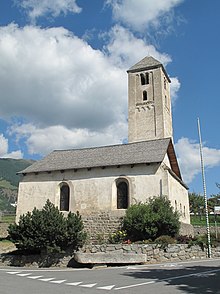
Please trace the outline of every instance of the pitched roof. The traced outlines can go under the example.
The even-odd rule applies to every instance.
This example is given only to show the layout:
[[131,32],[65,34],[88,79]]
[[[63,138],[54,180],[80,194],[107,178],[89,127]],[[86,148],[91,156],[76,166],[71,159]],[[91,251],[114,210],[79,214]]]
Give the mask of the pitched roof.
[[24,173],[46,172],[58,170],[63,170],[87,168],[108,166],[127,165],[132,164],[149,163],[162,162],[168,150],[171,155],[174,167],[176,163],[178,168],[174,168],[174,172],[181,178],[172,143],[170,137],[165,139],[153,140],[127,144],[116,145],[101,147],[77,149],[65,150],[55,150],[43,159],[36,162],[19,173]]
[[150,69],[155,68],[159,68],[160,66],[163,70],[169,82],[170,82],[170,80],[162,63],[157,60],[151,56],[147,56],[131,67],[127,72],[136,72]]
[[146,56],[148,57],[145,57],[137,63],[131,67],[128,71],[130,71],[139,70],[144,68],[145,69],[153,67],[161,66],[162,65],[159,61],[154,58],[150,56]]

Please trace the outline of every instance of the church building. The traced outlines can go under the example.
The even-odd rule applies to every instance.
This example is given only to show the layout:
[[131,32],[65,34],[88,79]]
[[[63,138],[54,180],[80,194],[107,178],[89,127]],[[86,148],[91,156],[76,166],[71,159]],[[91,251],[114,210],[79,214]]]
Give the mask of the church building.
[[[188,189],[182,178],[174,149],[170,89],[170,79],[163,65],[152,57],[146,57],[128,70],[128,144],[113,145],[100,147],[64,150],[56,150],[41,160],[36,162],[22,171],[23,177],[19,185],[17,209],[17,222],[20,215],[33,210],[34,207],[41,209],[48,199],[58,207],[65,214],[78,211],[85,219],[96,223],[96,230],[106,230],[110,223],[123,216],[126,210],[130,205],[140,202],[144,202],[150,197],[163,195],[167,196],[175,210],[179,211],[181,223],[190,224]],[[105,222],[101,219],[104,214]]]

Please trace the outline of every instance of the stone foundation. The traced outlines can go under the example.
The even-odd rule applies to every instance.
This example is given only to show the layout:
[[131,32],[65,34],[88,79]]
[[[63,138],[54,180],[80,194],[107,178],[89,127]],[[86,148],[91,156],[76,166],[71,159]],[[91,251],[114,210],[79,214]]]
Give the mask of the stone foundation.
[[[122,219],[125,214],[124,210],[120,210],[116,211],[110,211],[94,212],[88,215],[82,215],[82,219],[84,224],[85,231],[88,233],[88,237],[89,241],[90,242],[94,244],[101,244],[107,241],[109,237],[110,234],[113,233],[121,228]],[[180,231],[180,235],[194,236],[194,231],[193,226],[189,224],[181,223]]]
[[[206,250],[202,250],[200,246],[195,246],[189,247],[185,244],[173,244],[166,247],[156,244],[105,244],[101,245],[87,245],[79,251],[72,255],[64,254],[42,255],[19,256],[7,254],[0,254],[0,266],[23,266],[46,267],[54,266],[61,267],[72,267],[76,266],[76,261],[83,264],[142,264],[168,262],[175,262],[189,260],[198,260],[207,258],[207,254]],[[220,258],[220,247],[212,248],[212,258]]]
[[[194,230],[194,232],[195,236],[207,234],[207,228],[204,226],[193,226]],[[216,234],[216,227],[212,226],[210,226],[210,233],[215,234]],[[217,233],[219,237],[220,235],[220,227],[217,227]]]
[[[105,253],[106,257],[107,263],[111,263],[109,260],[110,253],[112,257],[112,263],[150,263],[167,262],[188,260],[197,259],[203,259],[207,257],[207,253],[206,250],[202,250],[200,246],[194,246],[190,247],[186,244],[171,244],[165,247],[163,245],[153,244],[105,244],[101,245],[87,245],[81,250],[75,254],[77,261],[80,262],[85,263],[85,260],[93,260],[93,263],[105,263],[103,260]],[[213,248],[213,257],[220,257],[220,247],[216,248]],[[127,256],[131,255],[131,262],[127,262]],[[125,258],[123,262],[123,257]],[[91,255],[95,255],[92,257]],[[95,261],[96,256],[96,262]]]
[[93,243],[97,243],[99,244],[104,242],[108,239],[110,234],[120,229],[121,225],[122,219],[125,213],[124,211],[103,211],[101,212],[94,212],[88,215],[82,215],[82,219],[84,224],[85,231],[87,232],[88,236],[89,242]]

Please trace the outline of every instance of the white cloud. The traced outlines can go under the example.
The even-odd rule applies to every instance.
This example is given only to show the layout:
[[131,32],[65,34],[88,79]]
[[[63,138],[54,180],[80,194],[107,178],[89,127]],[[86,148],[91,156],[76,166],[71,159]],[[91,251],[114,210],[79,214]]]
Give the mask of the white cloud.
[[134,34],[127,29],[119,25],[115,25],[110,31],[109,33],[104,35],[109,38],[108,43],[105,47],[106,52],[107,52],[111,59],[112,63],[122,68],[127,69],[136,63],[144,57],[148,55],[152,56],[161,62],[166,65],[171,61],[171,57],[167,54],[163,53],[159,53],[153,45],[147,44],[146,40],[135,37]]
[[0,135],[0,158],[10,158],[19,159],[23,157],[23,155],[21,151],[19,151],[21,150],[13,151],[10,153],[8,153],[8,139],[3,136],[5,135],[1,134]]
[[[200,154],[199,148],[199,144],[186,138],[182,138],[178,140],[178,141],[175,145],[176,150],[179,160],[179,162],[184,181],[187,183],[193,182],[192,181],[197,174],[201,173]],[[203,150],[204,164],[206,168],[211,168],[216,166],[220,166],[220,150],[203,146]]]
[[[147,28],[150,24],[157,27],[161,24],[161,17],[165,15],[169,14],[172,9],[184,0],[124,0],[106,0],[107,4],[111,5],[113,12],[113,16],[116,21],[119,21],[133,29],[137,31],[142,31]],[[172,21],[172,17],[167,17],[165,21],[168,22]]]
[[178,92],[180,88],[181,85],[180,82],[177,77],[172,77],[170,78],[171,82],[170,87],[170,92],[172,101],[172,105],[174,105],[178,97]]
[[73,13],[79,13],[81,12],[81,8],[77,5],[76,0],[14,0],[16,4],[26,10],[29,17],[32,23],[35,23],[37,18],[41,17],[42,16],[46,16],[51,15],[52,17],[56,17],[63,13],[63,14],[67,14],[68,12]]
[[7,153],[8,149],[8,140],[2,135],[4,134],[0,134],[0,156],[1,156]]
[[126,72],[113,65],[110,61],[101,51],[92,49],[87,43],[76,37],[63,28],[41,29],[37,27],[30,27],[19,28],[15,25],[8,25],[10,26],[0,28],[0,84],[1,92],[0,97],[1,101],[0,116],[3,118],[9,118],[13,116],[22,117],[29,121],[39,124],[39,122],[41,127],[59,125],[71,128],[85,128],[92,131],[105,128],[118,121],[126,120],[127,105],[127,97],[126,93],[127,81]]
[[168,55],[159,53],[154,47],[137,38],[129,31],[119,26],[115,26],[107,37],[108,43],[103,51],[91,48],[88,43],[82,40],[63,28],[52,28],[42,29],[38,27],[28,26],[20,28],[14,24],[4,27],[0,27],[0,86],[1,90],[0,97],[1,104],[0,117],[7,119],[14,117],[22,118],[23,123],[19,126],[13,125],[10,132],[17,134],[18,139],[25,139],[29,152],[34,153],[46,154],[53,149],[112,144],[122,142],[127,136],[127,76],[126,69],[148,54],[152,55],[164,63],[168,63],[171,59]]
[[39,153],[44,155],[50,152],[55,149],[64,149],[86,147],[108,145],[115,143],[121,143],[124,137],[124,134],[127,133],[127,124],[125,123],[119,122],[108,127],[101,132],[93,131],[89,131],[86,129],[68,129],[63,126],[54,126],[43,128],[38,128],[31,124],[15,125],[11,127],[11,134],[15,134],[19,142],[19,138],[26,138],[26,144],[28,148],[29,154],[34,154]]
[[[115,25],[105,37],[108,36],[109,40],[107,45],[104,48],[110,59],[112,63],[121,68],[126,70],[133,65],[146,56],[152,56],[159,61],[165,66],[172,61],[171,57],[167,54],[158,52],[153,45],[149,44],[143,39],[138,38],[134,36],[134,34],[127,29],[119,25]],[[178,97],[178,92],[181,85],[177,77],[171,77],[171,82],[170,86],[171,91],[172,105],[174,105]]]

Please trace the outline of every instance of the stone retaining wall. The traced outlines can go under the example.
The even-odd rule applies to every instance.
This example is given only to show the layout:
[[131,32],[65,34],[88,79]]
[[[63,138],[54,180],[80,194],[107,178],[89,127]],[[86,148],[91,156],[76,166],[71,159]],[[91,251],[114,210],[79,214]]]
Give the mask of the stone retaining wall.
[[[129,244],[131,245],[123,244],[105,244],[101,245],[94,245],[90,246],[88,245],[83,248],[78,254],[84,254],[86,257],[86,254],[96,254],[96,255],[105,253],[106,254],[112,253],[113,256],[117,254],[119,258],[124,254],[128,254],[145,255],[146,262],[151,263],[161,262],[178,261],[188,260],[195,259],[203,259],[207,257],[207,253],[206,250],[202,250],[200,246],[194,246],[190,247],[186,244],[171,244],[166,247],[162,245],[154,244]],[[220,247],[216,247],[218,248],[213,248],[212,253],[212,257],[220,257]]]
[[7,231],[9,224],[10,223],[0,223],[0,238],[4,238],[7,237],[8,233]]
[[[105,244],[101,245],[88,245],[79,251],[72,255],[65,254],[43,255],[15,256],[17,255],[4,254],[0,255],[0,266],[24,266],[47,267],[53,266],[64,267],[72,267],[76,265],[76,261],[82,263],[102,264],[145,263],[176,262],[187,260],[203,259],[207,258],[206,250],[203,251],[199,246],[195,246],[189,247],[185,244],[175,244],[165,247],[155,244]],[[212,258],[220,258],[220,247],[212,248]]]
[[106,212],[102,211],[104,212],[95,212],[88,215],[82,215],[82,219],[84,224],[85,231],[88,233],[89,241],[93,243],[101,243],[109,239],[109,234],[110,234],[120,229],[122,220],[124,213],[123,211],[110,212]]
[[[207,232],[207,228],[204,226],[193,226],[194,230],[194,232],[195,236],[202,235],[206,234]],[[215,234],[216,234],[216,227],[212,226],[210,226],[210,233]],[[217,227],[217,232],[220,237],[220,227]]]

